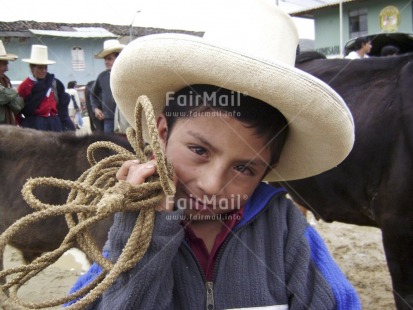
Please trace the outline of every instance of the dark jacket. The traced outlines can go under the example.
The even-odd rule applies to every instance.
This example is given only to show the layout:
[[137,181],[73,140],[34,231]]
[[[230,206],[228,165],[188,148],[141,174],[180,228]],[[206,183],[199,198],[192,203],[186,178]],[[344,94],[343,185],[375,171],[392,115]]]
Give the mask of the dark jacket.
[[113,97],[112,92],[110,86],[110,70],[107,70],[100,73],[97,78],[94,85],[92,90],[93,94],[91,97],[91,101],[93,112],[97,107],[103,112],[105,119],[114,119],[115,112],[116,108],[116,103]]

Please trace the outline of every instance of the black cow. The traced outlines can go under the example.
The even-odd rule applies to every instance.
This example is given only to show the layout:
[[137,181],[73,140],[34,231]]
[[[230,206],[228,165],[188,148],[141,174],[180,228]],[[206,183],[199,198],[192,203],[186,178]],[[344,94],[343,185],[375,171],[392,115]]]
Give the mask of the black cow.
[[293,199],[327,222],[337,221],[359,225],[375,226],[381,229],[386,257],[391,276],[397,309],[413,309],[413,54],[403,56],[357,60],[334,59],[319,59],[297,64],[299,68],[325,81],[343,97],[353,114],[356,131],[355,145],[349,156],[336,168],[311,178],[281,183],[289,192]]
[[[0,129],[0,233],[2,233],[17,220],[33,211],[23,199],[21,192],[23,186],[27,179],[44,176],[70,180],[75,180],[91,166],[86,157],[87,149],[89,145],[97,141],[111,141],[128,149],[132,150],[128,141],[122,136],[99,133],[83,136],[77,136],[73,133],[55,133],[2,125]],[[58,216],[37,222],[27,227],[14,236],[10,244],[21,251],[26,262],[30,262],[45,252],[54,250],[60,245],[68,231],[68,227],[63,216]],[[41,201],[52,204],[64,204],[67,198],[68,191],[51,187],[43,187],[35,189],[35,194]],[[102,247],[107,237],[108,230],[113,220],[109,219],[100,223],[92,233],[98,245]],[[114,153],[106,148],[95,152],[96,161]]]

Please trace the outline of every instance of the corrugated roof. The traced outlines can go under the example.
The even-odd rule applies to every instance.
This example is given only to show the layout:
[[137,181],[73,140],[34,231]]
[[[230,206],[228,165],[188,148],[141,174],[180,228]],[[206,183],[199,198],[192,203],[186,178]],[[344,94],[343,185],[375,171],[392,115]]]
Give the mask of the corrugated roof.
[[312,17],[313,15],[312,13],[315,11],[328,7],[332,7],[337,6],[342,2],[342,3],[351,2],[355,2],[360,0],[341,0],[343,1],[330,2],[332,3],[325,4],[311,8],[304,9],[295,11],[288,13],[292,16],[297,17]]
[[[42,30],[62,32],[63,31],[71,31],[77,28],[101,28],[117,36],[126,36],[130,35],[131,27],[126,25],[115,25],[104,23],[58,23],[46,22],[26,21],[4,22],[0,22],[0,35],[21,36],[25,36],[25,34],[30,35],[29,29],[34,30]],[[182,30],[145,27],[132,27],[132,34],[136,37],[150,34],[170,32],[175,33],[185,33],[198,36],[202,36],[204,32],[197,32]]]
[[73,31],[46,30],[29,29],[30,32],[37,35],[60,37],[86,38],[114,38],[119,37],[103,28],[97,27],[89,27],[81,28],[73,27]]

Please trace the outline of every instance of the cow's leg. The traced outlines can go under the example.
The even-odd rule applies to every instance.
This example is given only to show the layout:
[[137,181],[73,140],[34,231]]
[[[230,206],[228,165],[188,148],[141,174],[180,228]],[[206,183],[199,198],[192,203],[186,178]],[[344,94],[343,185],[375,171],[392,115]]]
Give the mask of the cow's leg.
[[25,264],[29,264],[37,258],[41,256],[43,253],[44,252],[27,251],[22,251],[22,254],[24,261]]
[[397,216],[395,215],[382,221],[383,225],[382,227],[383,243],[390,274],[392,279],[393,289],[397,309],[409,310],[413,309],[413,240],[413,217],[406,214]]

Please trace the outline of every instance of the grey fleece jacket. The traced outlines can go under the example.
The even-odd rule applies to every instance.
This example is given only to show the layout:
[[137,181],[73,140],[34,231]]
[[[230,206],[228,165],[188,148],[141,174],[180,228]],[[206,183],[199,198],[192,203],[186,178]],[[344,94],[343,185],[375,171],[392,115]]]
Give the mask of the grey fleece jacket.
[[[188,244],[184,240],[184,232],[180,223],[182,219],[180,211],[169,213],[157,213],[153,238],[148,251],[140,262],[130,272],[124,273],[104,295],[87,309],[123,310],[144,309],[225,309],[273,306],[265,309],[360,309],[360,303],[354,290],[328,254],[323,242],[290,200],[281,194],[275,194],[265,206],[246,223],[236,227],[223,244],[218,255],[212,282],[206,282],[202,271]],[[106,247],[112,259],[117,259],[130,234],[135,222],[136,214],[128,213],[116,214],[115,223],[111,229]]]

